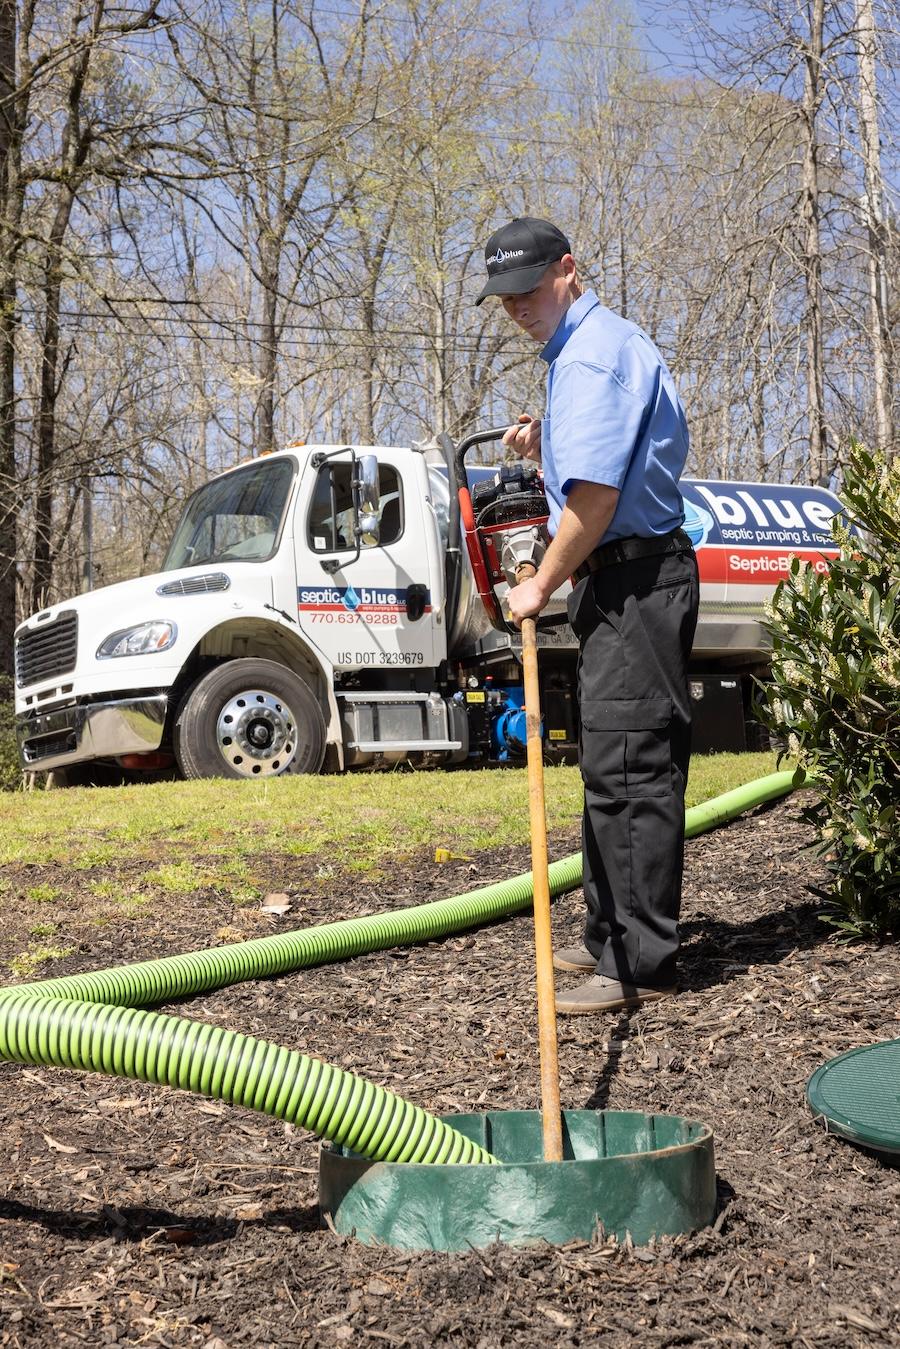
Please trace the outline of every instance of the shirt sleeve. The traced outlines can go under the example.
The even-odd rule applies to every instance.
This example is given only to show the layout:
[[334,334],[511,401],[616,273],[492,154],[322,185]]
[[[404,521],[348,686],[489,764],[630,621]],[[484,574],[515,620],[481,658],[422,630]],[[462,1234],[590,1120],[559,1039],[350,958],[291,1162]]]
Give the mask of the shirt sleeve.
[[648,400],[628,388],[609,369],[583,362],[569,362],[554,372],[549,409],[552,451],[556,477],[564,497],[576,480],[603,484],[620,490],[640,435],[648,408]]

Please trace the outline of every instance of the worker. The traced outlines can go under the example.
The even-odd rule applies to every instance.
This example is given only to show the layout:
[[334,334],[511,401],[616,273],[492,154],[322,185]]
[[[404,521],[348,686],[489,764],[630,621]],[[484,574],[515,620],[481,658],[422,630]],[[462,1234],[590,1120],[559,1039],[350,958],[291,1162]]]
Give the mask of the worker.
[[583,838],[586,947],[558,951],[554,957],[556,968],[584,973],[586,981],[556,996],[561,1014],[586,1014],[636,1006],[675,993],[684,844],[684,799],[690,751],[690,702],[686,668],[696,626],[699,592],[696,557],[686,532],[679,480],[688,451],[688,428],[674,382],[657,348],[638,326],[608,310],[581,282],[567,237],[547,220],[520,216],[496,231],[485,246],[487,281],[476,303],[497,295],[507,315],[542,347],[540,355],[548,367],[546,411],[542,419],[523,413],[502,439],[518,454],[542,464],[551,540],[535,575],[507,592],[512,621],[538,616],[556,589],[571,576],[568,617],[579,641],[580,762],[584,788]]

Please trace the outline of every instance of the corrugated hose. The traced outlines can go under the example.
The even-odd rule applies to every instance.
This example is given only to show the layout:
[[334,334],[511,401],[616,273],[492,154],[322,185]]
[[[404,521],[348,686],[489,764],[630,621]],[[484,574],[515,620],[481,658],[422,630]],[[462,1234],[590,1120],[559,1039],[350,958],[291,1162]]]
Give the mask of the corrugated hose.
[[[372,1160],[442,1164],[497,1163],[497,1159],[429,1112],[360,1077],[296,1051],[256,1038],[177,1016],[140,1010],[143,1006],[405,944],[424,941],[487,923],[529,907],[533,896],[531,872],[460,895],[409,908],[180,955],[0,989],[0,1060],[97,1072],[165,1085],[253,1109],[299,1126]],[[802,775],[784,771],[756,780],[686,812],[686,837],[693,837],[747,810],[784,795],[803,783]],[[582,860],[580,852],[549,865],[551,897],[570,891],[582,884]]]

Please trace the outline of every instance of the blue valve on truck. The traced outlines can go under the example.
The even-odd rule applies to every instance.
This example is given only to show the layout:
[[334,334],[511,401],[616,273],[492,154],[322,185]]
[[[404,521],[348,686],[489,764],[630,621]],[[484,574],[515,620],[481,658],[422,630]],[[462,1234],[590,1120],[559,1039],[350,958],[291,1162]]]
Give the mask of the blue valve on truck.
[[[511,687],[495,690],[497,699],[491,720],[491,744],[494,755],[499,762],[507,762],[511,758],[520,758],[526,753],[526,714],[524,704],[524,687]],[[543,736],[543,722],[540,729]]]

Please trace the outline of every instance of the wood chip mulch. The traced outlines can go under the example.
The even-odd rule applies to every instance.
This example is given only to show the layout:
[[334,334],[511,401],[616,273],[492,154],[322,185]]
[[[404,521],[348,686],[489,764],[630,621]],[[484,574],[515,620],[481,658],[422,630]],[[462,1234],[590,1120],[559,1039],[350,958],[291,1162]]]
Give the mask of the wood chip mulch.
[[[900,1167],[828,1134],[811,1117],[803,1095],[809,1075],[826,1059],[853,1047],[900,1036],[900,977],[896,948],[841,944],[824,923],[813,887],[823,882],[794,798],[688,843],[681,994],[634,1012],[559,1020],[563,1106],[667,1111],[708,1122],[715,1131],[720,1210],[712,1228],[638,1249],[599,1238],[558,1249],[499,1247],[457,1255],[370,1248],[318,1226],[316,1139],[280,1122],[166,1089],[52,1070],[0,1064],[0,1346],[137,1345],[236,1349],[240,1346],[596,1346],[895,1346],[900,1344]],[[297,1047],[376,1080],[434,1111],[537,1108],[539,1099],[530,918],[522,916],[461,936],[220,991],[176,1010]],[[421,857],[374,886],[289,857],[260,858],[257,880],[292,900],[276,931],[439,898],[530,869],[527,849],[441,865]],[[51,970],[90,968],[214,944],[228,915],[214,896],[199,894],[117,928],[71,926],[78,952]],[[554,903],[554,942],[565,946],[581,939],[581,896],[577,892]],[[7,904],[1,951],[21,950],[27,905]],[[6,895],[36,884],[34,867],[21,877],[6,868]],[[577,850],[575,835],[553,841],[554,857]]]

